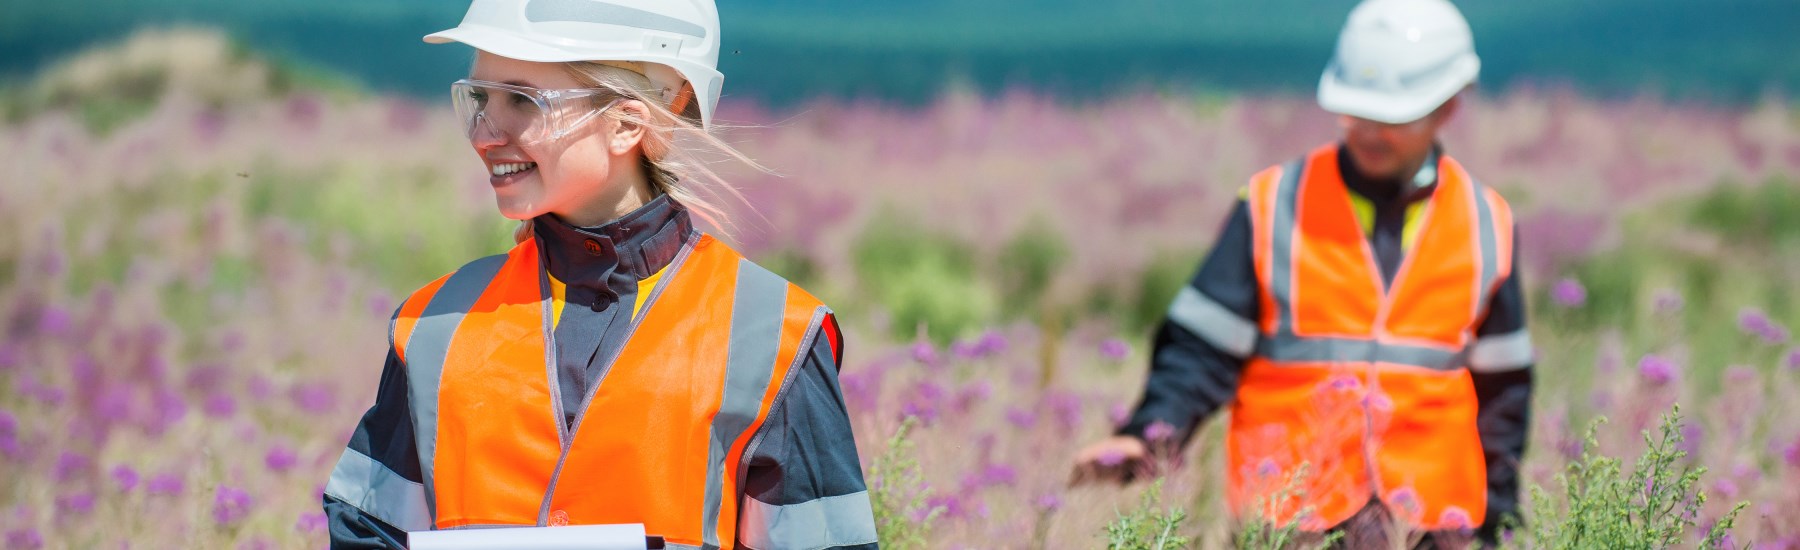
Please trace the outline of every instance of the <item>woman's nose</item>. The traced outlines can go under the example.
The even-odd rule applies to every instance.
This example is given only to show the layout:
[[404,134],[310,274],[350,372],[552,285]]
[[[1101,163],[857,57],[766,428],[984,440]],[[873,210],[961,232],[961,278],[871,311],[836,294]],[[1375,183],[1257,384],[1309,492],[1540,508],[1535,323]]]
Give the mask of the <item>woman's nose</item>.
[[470,130],[469,138],[473,146],[479,150],[489,149],[507,144],[508,140],[506,133],[502,131],[484,114],[477,114]]

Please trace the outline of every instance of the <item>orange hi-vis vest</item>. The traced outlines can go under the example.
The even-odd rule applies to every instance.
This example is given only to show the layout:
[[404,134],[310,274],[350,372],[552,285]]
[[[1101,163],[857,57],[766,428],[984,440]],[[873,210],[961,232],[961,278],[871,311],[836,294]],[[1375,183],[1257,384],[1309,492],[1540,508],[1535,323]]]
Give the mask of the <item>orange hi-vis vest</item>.
[[747,469],[746,450],[791,374],[821,334],[837,347],[827,308],[817,299],[708,236],[700,235],[667,266],[621,349],[593,389],[571,429],[562,419],[552,334],[551,293],[535,239],[525,240],[507,254],[477,260],[417,291],[402,306],[391,331],[395,350],[404,363],[431,529],[578,524],[639,523],[674,547],[734,548],[740,495]]
[[1485,514],[1487,487],[1484,457],[1476,426],[1478,403],[1467,366],[1475,332],[1499,283],[1512,269],[1512,217],[1500,195],[1473,181],[1458,162],[1443,156],[1438,165],[1438,183],[1421,215],[1422,228],[1389,286],[1385,285],[1374,253],[1354,215],[1334,145],[1321,146],[1302,159],[1257,173],[1247,191],[1261,304],[1256,350],[1244,367],[1232,412],[1228,443],[1231,502],[1238,511],[1282,524],[1297,518],[1306,529],[1319,530],[1344,522],[1376,497],[1401,518],[1424,529],[1452,529],[1478,526]]

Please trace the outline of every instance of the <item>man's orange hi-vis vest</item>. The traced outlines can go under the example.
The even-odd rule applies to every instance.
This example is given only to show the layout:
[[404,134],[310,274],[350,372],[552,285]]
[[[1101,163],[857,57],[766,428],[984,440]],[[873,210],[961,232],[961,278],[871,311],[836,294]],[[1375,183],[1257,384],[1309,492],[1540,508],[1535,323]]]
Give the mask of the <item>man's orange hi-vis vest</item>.
[[836,339],[821,301],[702,234],[667,267],[625,343],[590,394],[572,428],[563,423],[553,355],[551,298],[535,239],[524,241],[507,254],[477,260],[415,292],[403,305],[393,327],[394,348],[405,363],[430,525],[435,529],[532,525],[640,523],[674,547],[734,548],[740,489],[748,465],[741,460],[785,383],[818,337]]
[[[1487,490],[1484,457],[1476,426],[1478,404],[1467,365],[1470,346],[1498,282],[1511,271],[1512,223],[1510,210],[1497,193],[1474,182],[1457,161],[1444,156],[1439,163],[1438,184],[1421,215],[1422,227],[1390,285],[1384,285],[1376,258],[1356,218],[1339,169],[1336,145],[1327,145],[1296,161],[1255,175],[1247,193],[1261,301],[1257,349],[1244,368],[1232,412],[1228,443],[1230,496],[1235,509],[1282,524],[1297,517],[1307,529],[1323,529],[1343,522],[1376,497],[1413,525],[1428,529],[1472,527],[1483,521]],[[1306,471],[1293,486],[1299,498],[1279,499],[1279,493],[1303,465]]]

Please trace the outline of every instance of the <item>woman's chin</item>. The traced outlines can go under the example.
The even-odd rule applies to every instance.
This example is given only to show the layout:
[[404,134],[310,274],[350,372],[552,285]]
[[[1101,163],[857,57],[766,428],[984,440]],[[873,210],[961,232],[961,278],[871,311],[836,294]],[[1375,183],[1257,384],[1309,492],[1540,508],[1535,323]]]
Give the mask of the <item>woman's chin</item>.
[[534,218],[542,214],[544,210],[531,201],[516,200],[503,196],[498,196],[496,201],[499,212],[505,218],[522,221]]

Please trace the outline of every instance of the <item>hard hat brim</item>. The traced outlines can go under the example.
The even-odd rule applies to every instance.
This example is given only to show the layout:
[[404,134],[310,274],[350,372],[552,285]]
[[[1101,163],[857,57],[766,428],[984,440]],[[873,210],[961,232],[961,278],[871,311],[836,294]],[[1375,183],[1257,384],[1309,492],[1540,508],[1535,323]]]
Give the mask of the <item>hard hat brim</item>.
[[1404,124],[1424,118],[1472,83],[1479,70],[1479,61],[1471,56],[1459,62],[1459,66],[1447,72],[1443,78],[1411,90],[1403,91],[1376,90],[1347,83],[1338,78],[1338,72],[1329,68],[1321,75],[1317,98],[1320,107],[1330,112],[1390,124]]
[[524,61],[541,62],[563,62],[584,60],[580,54],[524,38],[507,31],[468,25],[464,25],[427,35],[423,38],[424,42],[435,44],[462,43],[480,50],[500,56]]

